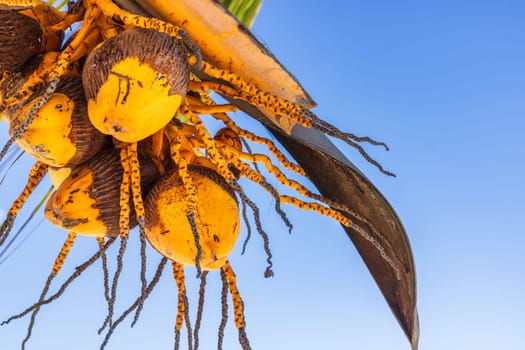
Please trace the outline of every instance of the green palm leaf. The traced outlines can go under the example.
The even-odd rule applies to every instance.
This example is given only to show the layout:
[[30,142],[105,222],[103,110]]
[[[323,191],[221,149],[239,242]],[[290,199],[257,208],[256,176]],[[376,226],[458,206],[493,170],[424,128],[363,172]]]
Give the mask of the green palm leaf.
[[251,27],[261,5],[262,0],[222,0],[221,3],[247,27]]

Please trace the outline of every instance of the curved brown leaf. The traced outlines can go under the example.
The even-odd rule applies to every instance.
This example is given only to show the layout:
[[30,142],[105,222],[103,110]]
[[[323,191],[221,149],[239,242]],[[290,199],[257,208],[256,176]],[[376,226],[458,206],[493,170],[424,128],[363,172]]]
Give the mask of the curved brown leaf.
[[310,179],[325,197],[344,205],[365,219],[360,221],[354,217],[347,216],[359,227],[355,228],[343,227],[354,244],[411,344],[413,350],[418,348],[419,326],[416,302],[416,278],[414,261],[408,238],[402,223],[392,207],[380,192],[357,167],[346,158],[325,135],[315,130],[305,128],[299,125],[293,127],[291,137],[267,120],[265,114],[243,101],[230,101],[264,124],[303,168]]
[[323,135],[297,125],[293,131],[294,138],[289,138],[277,131],[271,131],[306,171],[308,176],[324,196],[345,205],[365,219],[361,220],[349,217],[381,246],[388,259],[383,256],[383,252],[379,249],[356,228],[343,227],[357,249],[406,335],[410,341],[413,349],[417,349],[419,330],[416,302],[416,278],[413,257],[409,242],[402,223],[392,207],[379,191],[350,161],[343,162],[312,146],[324,143],[332,143]]

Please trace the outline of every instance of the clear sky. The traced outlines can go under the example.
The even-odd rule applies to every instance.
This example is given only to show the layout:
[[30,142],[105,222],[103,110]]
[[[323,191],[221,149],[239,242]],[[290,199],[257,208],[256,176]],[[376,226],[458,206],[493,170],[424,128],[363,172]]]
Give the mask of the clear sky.
[[[337,1],[273,1],[265,0],[252,30],[303,84],[318,104],[316,113],[342,129],[388,142],[391,152],[369,148],[371,154],[399,177],[390,179],[362,160],[356,151],[342,145],[343,150],[387,197],[400,216],[409,235],[416,263],[422,350],[491,349],[525,349],[525,296],[524,218],[525,92],[525,3],[521,1]],[[318,215],[289,208],[288,212],[295,226],[292,236],[277,218],[270,200],[261,194],[260,205],[265,227],[271,233],[275,278],[263,279],[265,265],[261,239],[254,236],[244,257],[235,249],[232,259],[246,307],[248,336],[254,349],[409,349],[409,345],[348,237],[339,225]],[[105,314],[100,265],[95,265],[73,285],[60,300],[40,312],[29,349],[96,349],[101,340],[95,333]],[[66,235],[45,222],[8,261],[1,265],[0,319],[17,312],[37,299],[56,254]],[[127,322],[115,334],[109,349],[171,349],[177,292],[167,268],[163,279],[146,304],[141,320],[133,330]],[[215,348],[219,316],[219,275],[210,273],[204,324],[201,336],[202,350]],[[136,297],[140,287],[135,243],[131,243],[119,292],[119,311]],[[30,163],[26,161],[15,169],[1,188],[0,210],[5,211],[20,188]],[[1,349],[18,349],[29,320],[25,318],[0,329]],[[68,274],[97,248],[93,239],[83,239],[75,246],[62,276]],[[231,319],[224,349],[240,349]],[[189,269],[188,288],[195,313],[197,283]],[[150,252],[150,274],[159,258]],[[6,127],[1,123],[1,140],[6,140]]]

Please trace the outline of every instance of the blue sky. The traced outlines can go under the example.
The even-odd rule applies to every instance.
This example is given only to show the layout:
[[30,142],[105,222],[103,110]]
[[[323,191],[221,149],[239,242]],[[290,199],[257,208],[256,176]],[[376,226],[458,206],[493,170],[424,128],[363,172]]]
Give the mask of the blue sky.
[[[525,94],[524,3],[520,1],[380,1],[331,3],[318,1],[265,1],[253,28],[255,33],[302,83],[319,105],[314,112],[342,129],[388,142],[391,152],[369,148],[370,153],[398,177],[388,178],[364,161],[356,151],[341,144],[342,150],[379,188],[398,212],[410,237],[416,264],[422,349],[523,349],[525,341],[524,259],[525,231],[521,219],[525,212],[523,179],[525,146]],[[272,203],[264,194],[259,198],[264,224],[271,236],[275,275],[274,279],[263,279],[265,260],[261,239],[253,238],[244,257],[238,248],[231,257],[246,305],[248,335],[254,349],[410,349],[407,341],[343,229],[331,220],[292,208],[287,209],[295,227],[291,236],[273,212]],[[58,302],[42,310],[30,343],[30,349],[94,349],[101,342],[95,333],[105,313],[99,264],[87,272]],[[36,301],[58,249],[67,235],[44,222],[18,252],[1,266],[1,319]],[[161,284],[148,301],[141,320],[133,330],[126,324],[115,333],[110,349],[169,349],[172,345],[176,289],[167,269]],[[218,274],[210,274],[206,308],[206,318],[201,337],[202,349],[215,348],[219,297]],[[140,287],[136,257],[136,244],[131,244],[120,292],[120,306],[125,307],[137,294]],[[9,185],[1,186],[1,209],[5,211],[22,184],[30,162],[24,162],[9,176]],[[18,349],[29,320],[25,319],[0,329],[0,338],[4,349]],[[75,247],[63,276],[68,274],[97,248],[93,240],[83,238]],[[225,349],[238,349],[235,329],[230,321]],[[189,291],[197,289],[193,273],[188,270]],[[151,251],[150,273],[158,259]],[[7,131],[2,123],[0,133],[3,141]]]

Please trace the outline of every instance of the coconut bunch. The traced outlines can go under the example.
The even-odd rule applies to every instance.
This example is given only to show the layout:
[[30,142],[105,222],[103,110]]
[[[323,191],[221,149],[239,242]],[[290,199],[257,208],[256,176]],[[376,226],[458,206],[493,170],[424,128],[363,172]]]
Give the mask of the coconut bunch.
[[[267,159],[243,154],[238,132],[255,140],[253,135],[239,128],[225,113],[237,109],[234,105],[217,106],[207,91],[211,89],[245,98],[252,87],[240,80],[238,92],[231,87],[202,80],[191,73],[190,63],[201,65],[199,52],[171,25],[150,19],[157,29],[151,29],[147,21],[143,28],[122,25],[125,20],[117,9],[108,9],[95,1],[91,7],[74,6],[64,14],[44,5],[30,10],[53,14],[53,21],[42,15],[36,19],[27,16],[23,11],[12,9],[14,21],[28,21],[43,28],[38,33],[40,42],[47,42],[50,35],[62,37],[50,29],[63,29],[79,18],[84,18],[83,26],[65,42],[43,46],[24,55],[25,61],[5,66],[0,86],[2,94],[2,112],[9,123],[10,139],[40,163],[49,167],[52,174],[69,172],[68,176],[55,183],[56,191],[49,199],[46,208],[46,217],[57,226],[76,233],[100,237],[126,236],[137,223],[142,225],[149,242],[163,255],[182,264],[196,266],[199,271],[220,268],[234,245],[240,228],[236,191],[240,193],[236,179],[242,175],[265,188],[278,202],[276,208],[291,229],[290,224],[280,208],[280,201],[316,210],[315,206],[279,195],[263,176],[249,167],[245,161],[262,161],[282,180],[284,175]],[[212,115],[225,123],[234,137],[220,140],[211,136],[199,116],[203,113]],[[89,11],[115,11],[110,20],[89,27]],[[262,140],[285,166],[304,176],[302,169],[290,163],[270,141]],[[226,80],[236,80],[235,75],[202,63],[209,74],[222,76]],[[302,194],[311,195],[301,187]],[[287,185],[298,187],[288,180]],[[166,216],[158,213],[173,213]]]
[[[61,17],[53,8],[42,5],[28,10],[1,10],[0,17],[4,18],[2,33],[16,33],[16,47],[5,40],[8,50],[2,51],[1,66],[3,75],[1,85],[3,114],[8,122],[10,135],[18,146],[39,162],[47,165],[56,189],[46,204],[45,217],[60,228],[80,234],[101,237],[115,237],[121,233],[121,189],[127,160],[121,157],[122,150],[132,143],[138,143],[139,192],[146,202],[144,219],[147,237],[161,254],[185,264],[195,265],[196,249],[189,236],[194,237],[186,216],[186,193],[175,164],[172,159],[153,151],[152,135],[159,133],[176,116],[188,90],[190,71],[185,45],[177,38],[151,29],[135,28],[121,31],[98,45],[84,59],[73,62],[57,79],[56,86],[49,95],[45,76],[60,54],[62,31],[52,32],[47,28],[58,23]],[[237,199],[224,179],[212,168],[201,165],[192,165],[189,171],[198,195],[196,212],[197,228],[201,233],[202,268],[220,268],[233,247],[239,231]],[[130,206],[129,221],[125,225],[130,229],[138,224],[133,201],[130,197],[125,205]],[[55,14],[53,22],[28,15],[28,11]],[[226,212],[211,216],[210,203],[220,203],[224,200],[227,204],[218,206]],[[18,92],[31,85],[31,93],[21,97]],[[224,230],[233,239],[221,239]],[[223,249],[221,241],[229,248]],[[25,41],[30,45],[19,45]],[[223,218],[234,218],[231,222]]]
[[[31,322],[23,346],[29,338],[34,320],[43,302],[52,279],[59,271],[77,235],[94,236],[104,248],[118,236],[122,241],[118,259],[119,270],[129,231],[139,224],[141,233],[160,254],[172,261],[175,271],[186,265],[195,266],[200,270],[215,270],[226,266],[230,280],[234,274],[226,261],[234,246],[240,230],[238,201],[231,185],[218,173],[216,163],[202,152],[202,141],[196,146],[191,139],[201,138],[192,131],[189,136],[178,117],[189,88],[191,52],[179,37],[148,28],[95,27],[90,34],[75,32],[67,41],[63,41],[63,30],[90,10],[76,5],[68,12],[60,12],[47,5],[40,4],[31,8],[2,10],[0,15],[9,20],[0,22],[0,43],[13,36],[16,43],[29,42],[1,53],[0,112],[9,124],[10,142],[15,143],[37,162],[28,177],[28,184],[11,209],[1,231],[1,243],[5,242],[19,209],[46,173],[50,174],[54,187],[45,207],[45,217],[52,223],[70,233],[57,259],[38,303],[33,307]],[[109,324],[110,335],[116,286],[119,273],[117,269],[110,292],[107,285],[108,316],[102,329]],[[144,281],[141,298],[146,298]],[[177,279],[180,292],[185,286]],[[103,29],[112,33],[107,36],[102,34]],[[2,158],[9,145],[9,141],[2,153]],[[75,41],[83,35],[81,44]],[[183,322],[178,322],[178,333]],[[187,308],[181,304],[179,310]]]
[[[236,105],[248,105],[268,118],[267,122],[289,134],[296,124],[340,139],[359,150],[364,157],[386,174],[392,175],[367,155],[358,143],[365,142],[386,147],[383,143],[343,132],[314,115],[302,98],[284,96],[253,80],[248,81],[232,69],[218,68],[201,57],[200,49],[184,30],[169,23],[128,13],[109,0],[85,0],[71,4],[65,12],[35,0],[14,1],[0,0],[0,112],[9,124],[9,140],[0,153],[0,162],[13,142],[36,160],[24,190],[14,203],[0,231],[0,245],[6,240],[19,209],[46,173],[50,174],[54,187],[45,207],[45,217],[55,225],[70,232],[39,301],[29,312],[33,312],[27,340],[36,314],[43,303],[51,280],[58,272],[77,234],[96,237],[101,247],[99,255],[104,260],[105,249],[118,237],[121,243],[112,287],[105,285],[108,315],[100,331],[109,326],[103,348],[122,317],[113,322],[116,287],[130,230],[139,225],[142,255],[142,292],[134,306],[137,319],[144,300],[151,291],[145,281],[145,240],[166,260],[171,260],[179,293],[176,327],[177,345],[182,324],[188,320],[183,266],[194,266],[201,277],[209,270],[221,270],[224,286],[232,296],[240,342],[244,349],[250,349],[244,329],[243,305],[228,258],[239,236],[241,203],[245,220],[247,206],[252,210],[257,232],[262,236],[268,264],[265,277],[273,276],[268,234],[263,230],[257,205],[247,196],[239,182],[241,178],[257,185],[273,197],[276,211],[291,231],[292,226],[281,207],[284,203],[327,216],[356,231],[359,236],[372,244],[397,277],[402,269],[399,261],[384,253],[384,247],[373,237],[381,237],[373,223],[347,207],[312,191],[303,185],[306,174],[303,168],[293,162],[271,141],[238,126],[228,113],[239,109]],[[225,125],[212,137],[200,115],[208,115]],[[267,154],[252,153],[247,141],[266,147]],[[220,94],[232,103],[219,105],[209,91]],[[353,222],[366,223],[369,233]],[[288,178],[290,172],[301,180]],[[64,39],[64,30],[71,33]]]
[[[170,181],[181,181],[186,204],[184,212],[194,237],[195,253],[194,264],[199,269],[207,242],[200,242],[199,232],[206,228],[205,217],[216,215],[213,210],[201,215],[199,211],[199,192],[193,181],[201,176],[191,166],[197,164],[204,165],[224,179],[217,188],[225,189],[224,182],[239,195],[243,192],[236,181],[239,176],[245,177],[269,192],[276,202],[276,209],[287,225],[292,227],[279,205],[289,204],[329,216],[346,226],[350,225],[349,217],[360,218],[351,210],[310,191],[297,181],[288,179],[282,171],[283,167],[305,177],[305,170],[287,159],[273,142],[259,137],[237,126],[227,113],[238,109],[235,104],[217,105],[208,92],[215,91],[229,99],[250,104],[279,120],[320,130],[354,145],[356,140],[375,143],[368,138],[359,138],[341,131],[321,120],[300,104],[272,94],[233,72],[221,69],[202,59],[199,49],[183,30],[172,24],[127,13],[108,0],[88,0],[72,4],[66,13],[33,0],[29,8],[18,9],[11,6],[12,19],[3,25],[12,27],[19,41],[24,41],[23,21],[32,23],[36,32],[34,42],[19,59],[14,53],[6,53],[2,70],[0,111],[10,123],[8,143],[0,155],[0,160],[10,143],[15,143],[39,162],[55,169],[72,168],[70,177],[91,172],[90,180],[74,181],[65,180],[51,199],[47,215],[53,223],[81,234],[84,226],[92,236],[95,230],[102,230],[106,236],[115,236],[117,226],[120,236],[127,236],[133,214],[139,224],[150,223],[144,205],[150,185],[155,185],[144,173],[153,174],[148,168],[153,164],[162,177],[171,168],[176,169]],[[76,190],[89,192],[93,197],[78,199],[80,208],[101,207],[100,201],[108,201],[107,195],[113,195],[119,204],[111,207],[113,215],[105,214],[103,220],[97,210],[87,216],[67,217],[72,209],[63,210],[57,206],[69,204],[69,193]],[[118,149],[121,168],[111,168],[115,183],[113,192],[95,189],[100,168],[96,162],[105,162],[107,149]],[[213,138],[200,118],[201,114],[209,114],[229,128],[234,137],[227,139]],[[252,163],[262,163],[279,183],[312,201],[307,201],[279,193]],[[277,160],[277,164],[265,155],[244,153],[240,142],[230,143],[240,136],[256,143],[262,143]],[[83,24],[65,41],[61,42],[62,30],[74,28],[72,24],[79,21]],[[158,250],[173,259],[167,252],[174,249],[164,247]],[[219,198],[232,198],[226,188]],[[80,166],[89,167],[83,171],[75,171]],[[160,226],[148,224],[144,229]],[[147,211],[155,212],[149,203]]]

